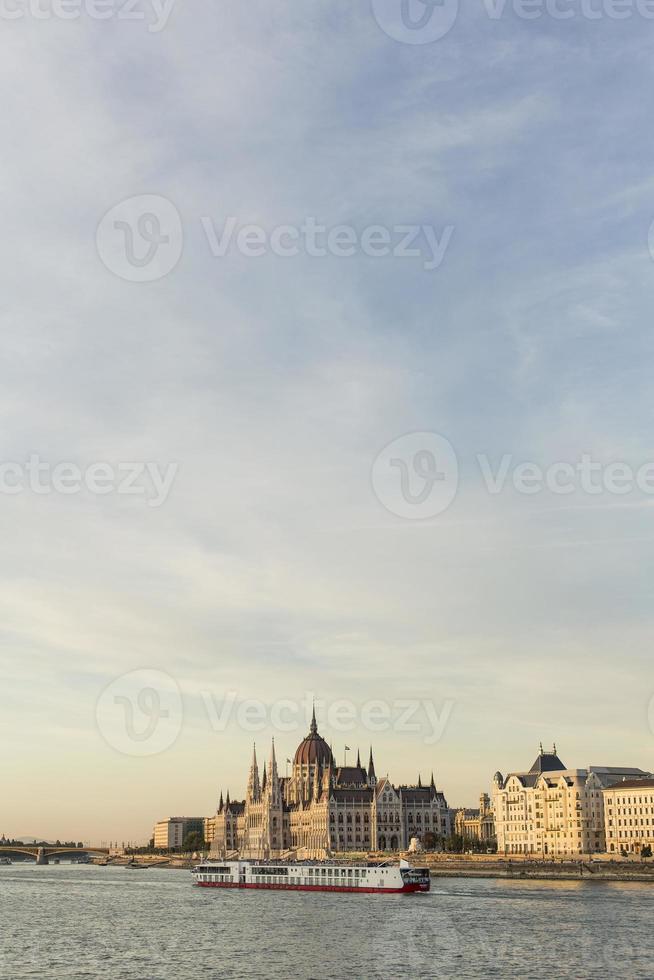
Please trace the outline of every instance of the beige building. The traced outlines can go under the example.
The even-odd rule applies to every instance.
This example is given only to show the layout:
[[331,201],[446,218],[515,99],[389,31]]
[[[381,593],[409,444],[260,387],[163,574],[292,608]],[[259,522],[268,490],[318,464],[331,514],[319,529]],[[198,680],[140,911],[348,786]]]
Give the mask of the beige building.
[[213,842],[215,835],[216,818],[215,815],[211,817],[205,817],[203,821],[204,827],[204,841],[209,845]]
[[640,854],[641,850],[648,845],[654,849],[654,779],[626,779],[603,789],[605,824],[606,850],[610,853],[619,853],[623,852]]
[[486,842],[495,841],[495,824],[492,804],[488,793],[482,793],[480,797],[480,805],[478,809],[462,808],[456,811],[454,821],[454,830],[456,834],[468,840]]
[[551,753],[544,753],[541,745],[539,755],[528,772],[509,773],[505,779],[500,772],[495,774],[493,786],[493,802],[498,852],[506,854],[532,854],[536,856],[571,856],[604,852],[606,848],[605,823],[603,791],[608,786],[624,779],[636,779],[649,775],[638,768],[590,767],[586,769],[567,769],[553,748]]
[[155,848],[168,849],[181,848],[188,833],[195,831],[204,834],[204,818],[171,817],[155,824],[153,835]]
[[314,711],[309,733],[297,748],[289,777],[280,777],[277,769],[274,742],[267,767],[260,773],[255,750],[250,768],[245,801],[232,802],[228,793],[225,801],[221,795],[211,852],[214,857],[237,853],[245,857],[287,856],[292,857],[321,857],[339,851],[403,850],[415,836],[428,848],[450,832],[449,810],[443,793],[436,788],[433,776],[429,785],[423,786],[419,777],[417,786],[393,786],[387,776],[377,779],[371,748],[368,768],[362,767],[359,755],[355,766],[338,766],[328,745],[318,732]]

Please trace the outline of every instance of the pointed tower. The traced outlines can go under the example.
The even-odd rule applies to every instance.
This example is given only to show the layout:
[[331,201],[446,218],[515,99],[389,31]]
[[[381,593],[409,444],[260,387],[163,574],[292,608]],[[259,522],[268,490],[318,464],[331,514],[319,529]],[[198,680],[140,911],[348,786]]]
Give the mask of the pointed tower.
[[230,794],[228,789],[226,797],[226,802],[225,806],[227,810],[229,809],[230,805]]
[[219,804],[218,809],[218,813],[222,813],[224,807],[223,794],[221,789]]
[[359,749],[357,749],[357,760],[356,764],[357,768],[361,768],[361,764],[360,755]]
[[260,843],[260,847],[264,856],[269,857],[275,853],[279,853],[285,847],[284,835],[283,804],[281,790],[281,782],[278,775],[275,751],[274,739],[273,737],[266,777],[266,792],[263,801]]
[[247,789],[247,801],[250,803],[256,802],[260,799],[261,791],[256,753],[256,743],[253,747],[253,755],[250,770]]
[[372,747],[371,745],[370,750],[368,769],[368,782],[371,787],[375,786],[377,781],[376,778],[373,757]]
[[272,738],[271,751],[268,765],[267,780],[267,792],[271,799],[271,804],[275,806],[278,805],[280,797],[280,787],[276,759],[274,737]]
[[266,768],[264,765],[263,769],[263,773],[261,785],[261,794],[262,796],[266,793],[267,779]]
[[422,786],[421,777],[419,773],[418,784],[418,788],[422,788]]
[[430,788],[432,795],[432,796],[436,794],[436,789],[433,771],[432,771],[431,775]]

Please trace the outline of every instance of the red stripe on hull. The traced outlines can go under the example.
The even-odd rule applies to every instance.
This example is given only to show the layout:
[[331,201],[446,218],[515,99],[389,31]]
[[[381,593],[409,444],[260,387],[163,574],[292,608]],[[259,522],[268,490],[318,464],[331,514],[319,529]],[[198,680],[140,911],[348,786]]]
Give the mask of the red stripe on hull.
[[381,888],[369,887],[294,885],[275,884],[202,882],[196,882],[198,887],[260,889],[271,890],[289,890],[331,892],[382,893],[392,894],[422,892],[428,892],[430,887],[417,884],[411,885],[406,885],[400,888]]

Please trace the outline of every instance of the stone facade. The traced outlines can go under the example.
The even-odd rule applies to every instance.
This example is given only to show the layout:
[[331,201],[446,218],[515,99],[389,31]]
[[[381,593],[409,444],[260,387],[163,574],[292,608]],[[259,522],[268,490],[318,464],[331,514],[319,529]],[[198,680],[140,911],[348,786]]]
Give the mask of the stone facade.
[[480,804],[479,809],[471,809],[463,808],[456,811],[454,821],[454,829],[455,833],[467,840],[472,840],[484,842],[492,842],[495,838],[495,826],[493,808],[488,793],[481,793],[480,798]]
[[377,780],[371,748],[368,767],[362,767],[359,756],[355,766],[337,766],[330,748],[318,732],[314,711],[309,733],[295,752],[291,776],[279,777],[273,740],[268,766],[260,772],[255,749],[250,768],[245,801],[236,803],[222,797],[215,818],[211,855],[222,856],[238,853],[242,857],[322,857],[341,851],[404,850],[413,836],[429,847],[450,833],[449,810],[443,793],[436,788],[433,776],[429,785],[394,787],[386,776]]
[[605,825],[606,849],[610,854],[631,853],[639,854],[644,847],[649,846],[654,850],[654,780],[650,779],[635,780],[628,779],[607,787],[603,791]]
[[528,772],[511,773],[505,778],[499,772],[494,775],[493,800],[498,852],[506,854],[531,854],[539,856],[570,856],[606,852],[606,845],[603,791],[606,786],[625,779],[637,779],[649,775],[638,768],[592,767],[585,769],[566,769],[553,748],[551,753],[544,753],[541,745],[540,754]]

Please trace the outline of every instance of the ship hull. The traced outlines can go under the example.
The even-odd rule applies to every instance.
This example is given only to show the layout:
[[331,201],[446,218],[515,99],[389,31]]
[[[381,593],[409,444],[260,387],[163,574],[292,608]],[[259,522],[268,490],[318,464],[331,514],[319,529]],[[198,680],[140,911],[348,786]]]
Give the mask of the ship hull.
[[401,887],[384,887],[311,885],[267,884],[247,882],[243,883],[233,882],[217,882],[197,881],[197,887],[208,888],[275,890],[297,891],[384,894],[404,894],[429,891],[429,886],[420,884],[406,884]]

